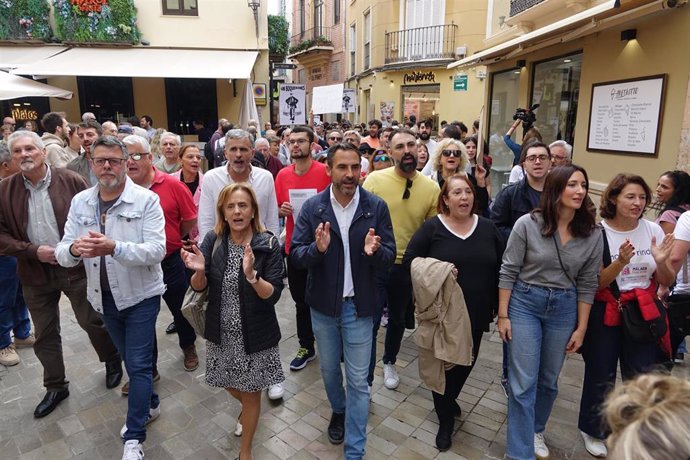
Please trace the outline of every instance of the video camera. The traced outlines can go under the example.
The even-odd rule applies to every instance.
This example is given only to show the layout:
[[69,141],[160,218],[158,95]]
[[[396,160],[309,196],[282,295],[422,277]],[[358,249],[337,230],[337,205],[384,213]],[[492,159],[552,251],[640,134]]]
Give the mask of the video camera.
[[517,108],[512,120],[521,120],[522,124],[523,132],[525,132],[531,128],[533,124],[536,120],[536,115],[534,112],[538,107],[539,109],[540,104],[533,104],[530,108],[526,109],[521,108]]

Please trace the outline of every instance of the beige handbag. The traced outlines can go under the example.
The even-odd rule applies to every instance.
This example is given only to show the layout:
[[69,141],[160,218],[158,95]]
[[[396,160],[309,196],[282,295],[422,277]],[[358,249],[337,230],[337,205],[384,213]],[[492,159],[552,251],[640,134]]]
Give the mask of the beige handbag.
[[[208,285],[203,291],[196,291],[190,286],[186,291],[181,309],[181,313],[193,328],[198,336],[205,338],[205,329],[206,311],[208,304]],[[221,238],[217,237],[214,243],[211,254],[211,258],[220,244]]]

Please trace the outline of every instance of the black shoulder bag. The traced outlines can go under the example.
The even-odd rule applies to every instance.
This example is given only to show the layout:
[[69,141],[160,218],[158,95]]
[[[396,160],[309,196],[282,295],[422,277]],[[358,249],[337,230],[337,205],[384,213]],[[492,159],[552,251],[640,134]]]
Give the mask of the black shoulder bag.
[[[661,339],[666,333],[668,329],[667,314],[665,306],[658,298],[654,297],[654,303],[659,313],[658,317],[649,321],[645,320],[641,312],[638,301],[635,300],[622,304],[620,300],[620,290],[614,277],[609,287],[614,297],[618,302],[618,308],[622,317],[623,329],[623,333],[632,341],[640,343],[654,343]],[[604,241],[604,261],[607,267],[612,263],[610,250],[606,236],[605,230],[602,226],[602,230]]]

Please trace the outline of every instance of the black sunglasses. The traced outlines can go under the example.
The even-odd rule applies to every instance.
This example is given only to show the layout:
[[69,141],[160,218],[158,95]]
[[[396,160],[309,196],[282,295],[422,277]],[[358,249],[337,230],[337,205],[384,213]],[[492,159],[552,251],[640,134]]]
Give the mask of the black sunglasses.
[[452,150],[446,149],[448,150],[442,150],[442,154],[444,157],[448,157],[453,156],[457,158],[461,157],[462,152],[459,150]]
[[410,178],[406,179],[406,184],[405,189],[403,194],[402,199],[405,200],[409,199],[410,195],[410,190],[413,185],[413,182]]

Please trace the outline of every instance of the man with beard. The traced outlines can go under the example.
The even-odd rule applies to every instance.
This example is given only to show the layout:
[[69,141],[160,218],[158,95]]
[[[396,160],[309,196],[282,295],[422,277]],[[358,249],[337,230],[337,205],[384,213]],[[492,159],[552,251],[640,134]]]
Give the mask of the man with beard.
[[369,134],[361,140],[366,143],[372,148],[377,149],[381,148],[379,136],[379,133],[382,127],[381,121],[375,119],[368,122],[368,128]]
[[215,168],[204,175],[204,184],[202,188],[199,206],[198,225],[200,238],[204,237],[214,226],[216,222],[216,202],[221,190],[228,184],[240,182],[247,182],[253,189],[257,197],[261,221],[267,229],[275,235],[279,234],[278,208],[273,177],[269,171],[250,165],[254,150],[250,135],[247,131],[240,129],[231,129],[226,133],[224,148],[227,164],[223,167]]
[[106,386],[111,389],[118,385],[122,377],[121,359],[98,313],[93,310],[87,299],[87,283],[83,265],[74,263],[72,268],[64,268],[57,265],[54,248],[61,240],[72,198],[88,186],[78,174],[63,168],[55,168],[45,164],[45,150],[39,135],[29,131],[17,131],[10,136],[8,145],[13,161],[20,172],[0,181],[0,255],[17,257],[17,273],[23,287],[23,294],[35,327],[34,351],[43,368],[43,382],[47,393],[34,412],[34,417],[39,418],[49,415],[69,394],[68,383],[66,379],[60,331],[59,302],[62,292],[68,297],[78,323],[87,334],[101,362],[106,363]]
[[67,164],[66,168],[76,172],[84,178],[90,186],[94,185],[98,182],[90,165],[91,151],[91,145],[98,137],[102,135],[102,126],[96,121],[81,122],[78,127],[78,136],[82,142],[83,152],[80,156],[71,161]]
[[[377,309],[376,286],[377,274],[387,269],[394,260],[395,248],[391,220],[386,204],[380,199],[359,186],[360,158],[357,149],[347,144],[339,144],[329,151],[327,157],[328,173],[331,177],[332,186],[308,199],[298,217],[294,232],[290,256],[296,266],[307,270],[310,288],[306,294],[306,303],[310,306],[313,329],[320,352],[320,369],[332,413],[328,429],[328,440],[335,445],[344,442],[344,458],[349,459],[360,459],[365,457],[366,431],[369,408],[369,397],[366,378],[372,344],[372,319]],[[344,359],[347,392],[343,387],[341,355]]]
[[[324,164],[313,160],[310,151],[310,147],[314,141],[314,133],[306,126],[296,126],[289,135],[288,144],[293,163],[280,171],[276,177],[275,186],[280,218],[286,218],[286,229],[285,252],[289,255],[291,242],[297,211],[291,202],[291,194],[301,193],[303,199],[305,193],[314,195],[324,190],[331,182]],[[307,270],[297,267],[289,257],[287,263],[288,278],[291,295],[295,303],[296,310],[297,332],[300,347],[295,357],[290,364],[290,369],[295,371],[303,369],[308,363],[316,358],[314,346],[314,338],[309,307],[305,302]]]
[[65,167],[68,161],[69,155],[65,150],[65,146],[69,141],[69,125],[67,121],[61,114],[54,112],[49,112],[42,118],[41,123],[45,131],[41,137],[46,149],[46,163],[51,166],[60,167]]
[[165,220],[158,196],[152,192],[136,185],[127,176],[128,153],[124,144],[115,137],[103,136],[93,143],[91,160],[98,184],[76,195],[72,201],[63,237],[55,251],[56,260],[64,267],[74,267],[85,261],[88,297],[95,310],[102,315],[109,333],[124,359],[130,382],[130,388],[126,421],[120,433],[124,441],[123,459],[131,460],[144,458],[142,444],[146,438],[145,426],[160,415],[160,403],[158,395],[153,391],[152,374],[152,357],[156,321],[160,307],[160,299],[166,288],[160,263],[165,253]]
[[[163,297],[173,317],[178,336],[178,342],[184,356],[183,366],[185,371],[191,372],[197,369],[199,361],[195,346],[196,335],[193,328],[181,313],[185,293],[189,285],[184,264],[180,255],[183,244],[182,237],[190,232],[197,220],[197,210],[190,190],[183,182],[154,168],[148,140],[140,136],[130,135],[121,140],[127,148],[129,155],[126,165],[126,173],[135,184],[148,189],[158,195],[165,220],[166,254],[161,263],[166,290]],[[154,339],[154,348],[153,371],[154,379],[158,378],[157,365],[157,344]],[[127,394],[128,388],[123,387],[122,393]]]
[[402,265],[402,258],[411,237],[426,219],[437,215],[437,202],[440,189],[438,183],[416,172],[417,160],[417,146],[415,134],[407,129],[400,129],[391,135],[389,153],[395,161],[394,167],[372,172],[367,177],[363,185],[365,189],[380,197],[387,203],[395,231],[395,240],[397,251],[395,264],[379,277],[378,284],[380,302],[374,318],[374,338],[372,346],[368,384],[372,386],[376,355],[375,348],[376,336],[380,322],[383,306],[387,304],[389,315],[383,358],[384,384],[388,389],[395,389],[400,382],[395,365],[405,328],[414,328],[414,308],[412,300],[412,288],[409,270],[405,270]]
[[180,136],[170,132],[166,132],[161,135],[160,141],[162,156],[159,160],[154,163],[154,166],[161,171],[168,174],[178,171],[181,167],[179,160],[179,152],[181,144]]

